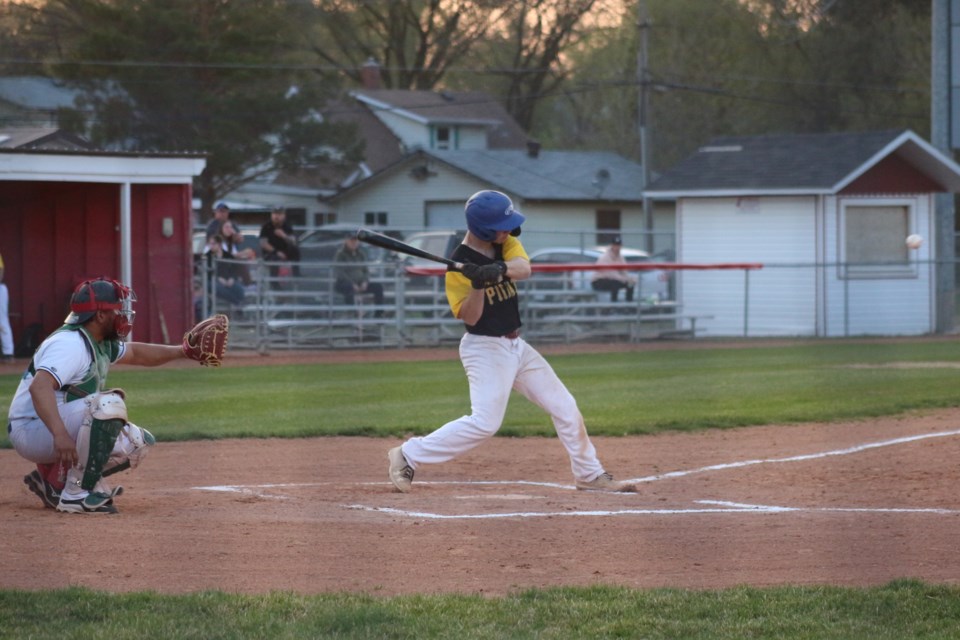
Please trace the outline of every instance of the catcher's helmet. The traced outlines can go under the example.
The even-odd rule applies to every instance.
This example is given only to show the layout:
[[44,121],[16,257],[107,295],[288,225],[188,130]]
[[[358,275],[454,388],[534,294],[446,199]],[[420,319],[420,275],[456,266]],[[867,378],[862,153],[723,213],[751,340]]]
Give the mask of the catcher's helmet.
[[117,310],[117,315],[114,325],[117,335],[122,338],[127,336],[132,327],[135,313],[132,309],[132,304],[137,298],[133,290],[113,279],[102,277],[97,279],[84,281],[73,292],[70,302],[70,313],[65,320],[65,324],[83,324],[92,319],[98,310]]
[[467,226],[470,232],[479,239],[486,242],[493,241],[498,231],[510,231],[515,235],[519,235],[519,229],[525,220],[525,216],[515,209],[511,200],[508,196],[500,192],[491,190],[484,190],[476,193],[467,200],[465,210]]

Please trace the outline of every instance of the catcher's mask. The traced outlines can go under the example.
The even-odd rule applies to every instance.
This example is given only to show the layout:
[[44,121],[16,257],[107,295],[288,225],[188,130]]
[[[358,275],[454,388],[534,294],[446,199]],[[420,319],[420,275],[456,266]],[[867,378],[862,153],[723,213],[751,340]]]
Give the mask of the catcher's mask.
[[73,292],[70,302],[70,312],[64,323],[74,325],[87,323],[99,310],[113,310],[117,312],[114,322],[114,329],[118,337],[124,338],[130,333],[134,321],[135,313],[132,309],[132,303],[137,300],[135,292],[130,288],[115,280],[105,277],[84,281]]

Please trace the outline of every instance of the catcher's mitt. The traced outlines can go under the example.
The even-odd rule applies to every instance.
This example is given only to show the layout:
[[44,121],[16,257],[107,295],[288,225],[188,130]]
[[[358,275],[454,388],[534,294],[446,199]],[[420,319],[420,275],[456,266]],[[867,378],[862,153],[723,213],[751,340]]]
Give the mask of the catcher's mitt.
[[183,353],[189,358],[196,360],[205,366],[220,367],[225,353],[228,339],[229,321],[227,315],[217,314],[200,322],[184,334],[182,345]]

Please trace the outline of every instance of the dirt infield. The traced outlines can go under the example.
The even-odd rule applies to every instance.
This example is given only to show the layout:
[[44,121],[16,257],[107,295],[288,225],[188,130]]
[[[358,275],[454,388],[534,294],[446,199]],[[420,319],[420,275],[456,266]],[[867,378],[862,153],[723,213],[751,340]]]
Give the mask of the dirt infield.
[[960,581],[960,556],[955,553],[960,512],[956,489],[960,480],[960,409],[899,418],[825,425],[812,424],[623,438],[594,438],[603,461],[619,477],[639,480],[637,494],[601,494],[574,491],[564,451],[556,439],[494,439],[455,462],[419,470],[411,494],[395,494],[386,480],[386,452],[396,440],[357,438],[160,443],[139,470],[118,476],[125,487],[116,517],[67,515],[45,509],[20,481],[31,467],[11,450],[0,451],[0,588],[48,589],[72,584],[112,591],[188,592],[211,589],[245,593],[358,591],[381,595],[451,592],[499,594],[529,587],[605,584],[639,587],[717,588],[740,584],[763,585],[804,584],[877,585],[902,576],[949,584]]

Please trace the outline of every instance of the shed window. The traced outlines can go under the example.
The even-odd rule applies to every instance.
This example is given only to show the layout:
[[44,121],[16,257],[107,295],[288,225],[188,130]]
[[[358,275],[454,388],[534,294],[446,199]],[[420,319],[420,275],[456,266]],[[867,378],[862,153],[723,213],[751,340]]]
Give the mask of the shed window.
[[904,241],[913,228],[913,208],[908,204],[858,204],[844,206],[841,226],[843,235],[842,247],[843,276],[850,278],[869,278],[908,277],[917,275],[915,269],[911,264],[911,253]]

